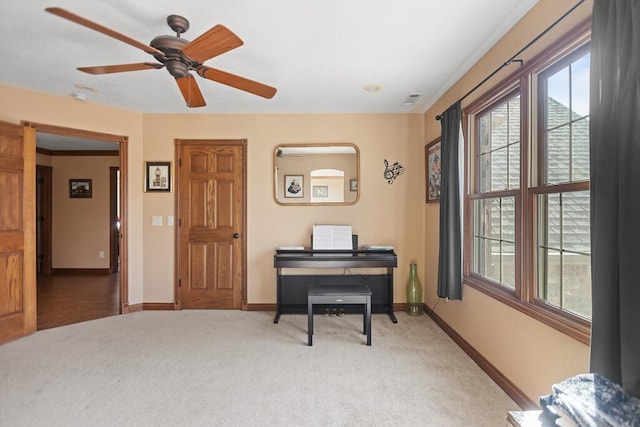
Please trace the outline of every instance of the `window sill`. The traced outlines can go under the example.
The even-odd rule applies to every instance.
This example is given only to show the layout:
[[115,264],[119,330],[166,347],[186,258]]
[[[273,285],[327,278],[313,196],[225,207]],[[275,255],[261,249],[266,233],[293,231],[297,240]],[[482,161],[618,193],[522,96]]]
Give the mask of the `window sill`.
[[498,287],[487,283],[473,276],[466,276],[463,283],[531,317],[548,326],[553,328],[586,345],[590,345],[590,333],[591,325],[589,321],[562,312],[541,302],[526,302],[519,299],[514,292],[507,289],[502,289]]

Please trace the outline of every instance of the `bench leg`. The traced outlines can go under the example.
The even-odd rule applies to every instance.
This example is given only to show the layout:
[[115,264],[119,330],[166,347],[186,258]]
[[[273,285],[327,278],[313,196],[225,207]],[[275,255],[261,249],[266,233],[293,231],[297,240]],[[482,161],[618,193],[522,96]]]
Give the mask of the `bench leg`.
[[308,346],[312,346],[313,326],[313,306],[312,297],[308,297]]
[[363,316],[363,335],[366,335],[367,333],[367,315],[366,304],[362,304]]
[[365,327],[366,332],[367,336],[367,345],[371,347],[371,298],[369,295],[367,298],[366,306]]

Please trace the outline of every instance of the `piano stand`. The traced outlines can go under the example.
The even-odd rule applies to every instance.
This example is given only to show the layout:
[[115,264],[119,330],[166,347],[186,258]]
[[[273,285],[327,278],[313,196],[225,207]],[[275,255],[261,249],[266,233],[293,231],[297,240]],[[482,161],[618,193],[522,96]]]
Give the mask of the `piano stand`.
[[[353,285],[366,286],[372,291],[371,302],[372,313],[386,313],[394,324],[398,322],[393,312],[393,268],[397,267],[397,256],[393,250],[365,251],[360,250],[346,251],[281,250],[277,250],[274,256],[274,265],[276,269],[277,283],[277,310],[273,323],[278,324],[281,314],[307,314],[308,291],[311,286],[327,286]],[[343,274],[282,274],[284,269],[340,269],[381,268],[386,271],[381,274],[354,274],[350,272]],[[346,313],[362,313],[362,305],[352,304],[346,304],[339,307]],[[335,304],[314,304],[314,313],[323,313],[326,309],[333,310]]]

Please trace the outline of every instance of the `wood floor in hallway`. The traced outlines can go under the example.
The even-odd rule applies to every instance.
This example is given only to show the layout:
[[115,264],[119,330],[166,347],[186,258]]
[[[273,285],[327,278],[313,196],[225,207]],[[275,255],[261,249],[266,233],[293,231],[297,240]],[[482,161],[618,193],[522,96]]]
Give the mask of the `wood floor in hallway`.
[[40,275],[37,279],[37,329],[41,330],[119,314],[119,273],[106,275],[71,274]]

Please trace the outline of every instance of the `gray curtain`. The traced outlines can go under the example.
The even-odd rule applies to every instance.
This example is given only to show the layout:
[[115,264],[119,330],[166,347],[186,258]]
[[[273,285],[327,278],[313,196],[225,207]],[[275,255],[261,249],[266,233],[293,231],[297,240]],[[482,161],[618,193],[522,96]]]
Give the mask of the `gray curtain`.
[[461,223],[461,204],[459,152],[459,145],[461,118],[461,102],[458,101],[442,114],[441,121],[441,179],[440,212],[439,253],[438,278],[438,296],[442,298],[457,299],[462,299],[462,256]]
[[592,293],[593,300],[590,371],[599,373],[620,384],[629,392],[640,397],[640,255],[640,148],[640,24],[640,0],[594,0],[592,20],[590,118]]

